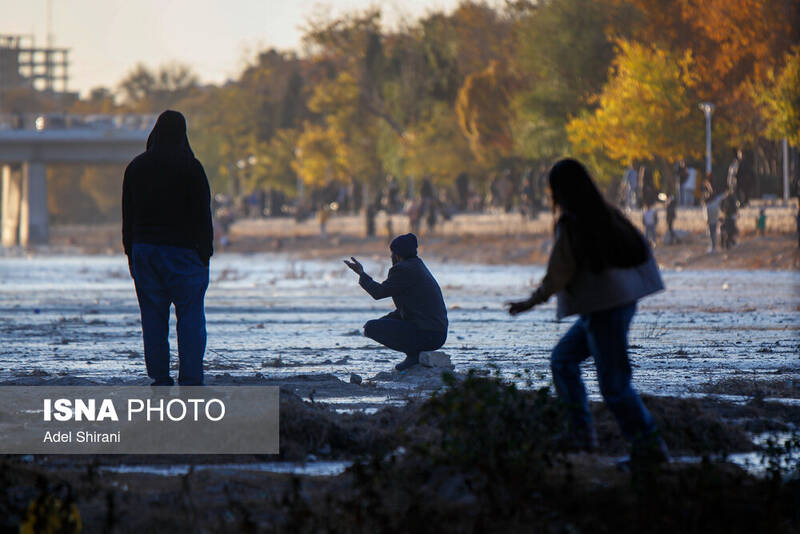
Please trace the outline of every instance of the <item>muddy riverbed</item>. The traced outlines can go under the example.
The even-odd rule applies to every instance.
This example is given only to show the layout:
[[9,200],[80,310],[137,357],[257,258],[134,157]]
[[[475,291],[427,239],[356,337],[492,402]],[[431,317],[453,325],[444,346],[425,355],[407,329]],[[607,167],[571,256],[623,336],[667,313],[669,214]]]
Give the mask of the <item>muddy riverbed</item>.
[[[342,409],[377,407],[438,385],[436,371],[399,375],[391,371],[398,357],[362,335],[361,324],[390,311],[391,301],[373,301],[357,285],[355,276],[340,262],[295,260],[287,256],[266,254],[224,254],[214,258],[206,304],[208,327],[207,374],[209,383],[265,382],[283,385],[303,396],[335,403]],[[800,273],[793,271],[664,271],[667,291],[641,301],[630,336],[635,383],[643,393],[678,396],[707,392],[728,395],[754,395],[751,383],[767,384],[766,395],[778,390],[780,397],[800,397]],[[123,256],[0,258],[0,382],[26,384],[61,383],[145,383],[138,305]],[[490,370],[532,388],[550,383],[548,359],[552,346],[571,324],[571,320],[556,322],[553,302],[519,318],[510,318],[501,307],[505,300],[525,296],[543,273],[542,267],[471,265],[431,262],[430,267],[440,281],[449,310],[450,328],[445,348],[457,371]],[[366,270],[379,279],[390,266],[383,257],[364,258]],[[592,364],[584,366],[590,393],[598,394]],[[347,383],[352,372],[361,375],[366,382],[359,386]],[[171,348],[176,353],[173,316]]]
[[[800,426],[800,275],[795,271],[664,271],[667,291],[642,301],[630,334],[634,378],[678,462],[651,484],[665,490],[640,492],[613,464],[627,449],[615,423],[601,402],[592,403],[602,448],[594,455],[569,456],[569,477],[576,476],[587,494],[576,496],[560,487],[561,467],[545,468],[529,459],[522,463],[537,492],[506,496],[514,486],[484,478],[495,470],[474,471],[471,456],[436,457],[441,437],[458,427],[458,419],[431,422],[422,418],[430,392],[442,388],[441,370],[416,368],[402,374],[392,371],[398,357],[361,335],[361,324],[390,310],[390,301],[373,302],[356,284],[355,276],[339,261],[301,260],[274,254],[222,254],[213,261],[206,305],[208,325],[207,382],[215,384],[265,384],[281,386],[281,454],[236,456],[7,456],[0,458],[0,526],[13,529],[57,516],[62,525],[79,516],[86,532],[136,532],[156,523],[175,532],[224,531],[321,531],[327,529],[368,532],[408,517],[456,517],[451,532],[509,516],[494,509],[498,498],[512,509],[550,511],[514,520],[528,527],[535,518],[557,525],[573,525],[572,506],[599,498],[603,505],[583,513],[580,520],[606,522],[615,517],[638,517],[650,498],[666,509],[663,522],[682,516],[689,504],[712,522],[729,517],[731,525],[793,520],[790,502],[800,494],[797,484],[777,489],[727,463],[709,469],[704,457],[740,453],[728,458],[763,475],[769,467],[759,441],[794,436]],[[0,258],[0,384],[146,384],[137,301],[124,258],[120,256],[41,256]],[[471,369],[496,374],[528,390],[549,385],[548,352],[572,321],[555,322],[553,302],[520,318],[510,318],[501,307],[506,299],[525,296],[543,273],[542,267],[476,265],[431,261],[430,267],[440,281],[449,308],[450,330],[446,347],[460,379]],[[434,402],[453,415],[487,403],[459,404],[459,398],[483,389],[472,385]],[[477,443],[489,434],[502,441],[517,425],[492,416],[485,424],[500,425],[464,438]],[[559,431],[546,428],[523,436],[532,459]],[[484,442],[492,466],[520,445]],[[384,256],[362,258],[368,271],[379,279],[389,268]],[[593,400],[600,399],[591,363],[583,371]],[[725,513],[708,512],[711,499],[728,504]],[[361,457],[374,460],[340,473]],[[350,383],[351,372],[364,378],[360,385]],[[522,409],[525,422],[536,403]],[[510,463],[504,479],[519,470]],[[417,503],[428,503],[430,510],[419,512]],[[173,317],[171,348],[176,354]],[[687,531],[680,525],[662,531]],[[498,389],[485,400],[496,402]],[[541,479],[549,488],[539,493]]]

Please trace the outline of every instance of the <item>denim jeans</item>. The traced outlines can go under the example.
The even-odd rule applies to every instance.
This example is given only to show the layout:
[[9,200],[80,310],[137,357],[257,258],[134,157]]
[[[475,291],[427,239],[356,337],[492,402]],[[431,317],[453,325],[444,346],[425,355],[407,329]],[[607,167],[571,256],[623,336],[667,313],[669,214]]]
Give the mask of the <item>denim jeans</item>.
[[206,329],[204,309],[204,297],[209,281],[209,269],[200,259],[196,251],[190,249],[172,246],[137,243],[133,245],[131,267],[140,308],[147,375],[154,380],[154,385],[171,385],[175,382],[170,376],[169,317],[170,305],[174,303],[177,322],[179,368],[178,383],[182,385],[203,385],[203,360],[206,344]]
[[619,307],[582,315],[557,344],[551,355],[551,366],[555,386],[560,399],[565,402],[570,412],[570,422],[572,430],[579,435],[588,435],[592,430],[592,420],[588,405],[586,391],[580,375],[579,364],[590,356],[594,357],[601,394],[618,423],[624,436],[632,442],[651,436],[656,430],[654,421],[631,384],[632,375],[627,350],[627,337],[630,324],[636,309],[636,302]]
[[446,332],[441,332],[421,330],[413,322],[386,317],[368,321],[364,326],[364,332],[366,336],[391,349],[413,356],[425,351],[432,351],[440,348],[446,340]]

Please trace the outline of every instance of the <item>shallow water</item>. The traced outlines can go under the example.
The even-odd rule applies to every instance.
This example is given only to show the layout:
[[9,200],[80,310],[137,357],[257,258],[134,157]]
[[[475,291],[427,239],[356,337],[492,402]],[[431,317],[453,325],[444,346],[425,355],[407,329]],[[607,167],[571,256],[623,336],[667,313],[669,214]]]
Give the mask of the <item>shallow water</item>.
[[[366,377],[390,369],[399,357],[360,335],[363,322],[389,312],[392,301],[373,301],[358,287],[355,276],[340,262],[294,261],[285,256],[223,254],[213,259],[206,308],[208,327],[207,374],[280,377],[302,374],[330,373],[346,381],[352,371]],[[668,291],[641,301],[630,336],[635,385],[646,393],[682,395],[727,377],[790,380],[800,378],[800,273],[763,271],[688,271],[663,273]],[[77,376],[100,381],[142,379],[144,374],[138,307],[124,257],[60,257],[0,258],[0,381],[29,377]],[[550,379],[548,359],[551,348],[573,321],[555,322],[553,302],[519,318],[510,318],[501,307],[506,299],[525,297],[544,272],[539,267],[469,265],[431,262],[429,266],[441,283],[449,309],[450,329],[445,349],[458,369],[496,367],[502,376],[528,375],[532,386],[547,385]],[[366,270],[379,279],[390,267],[383,257],[364,260]],[[592,395],[598,391],[590,363],[583,372]],[[177,351],[173,318],[171,344],[173,355]]]
[[349,461],[318,461],[304,463],[294,462],[229,463],[225,464],[196,464],[144,465],[140,464],[134,465],[100,466],[98,470],[102,472],[107,472],[117,474],[140,474],[164,476],[180,476],[188,474],[192,471],[212,471],[219,474],[228,471],[241,471],[265,473],[281,473],[310,476],[336,476],[342,473],[353,464]]

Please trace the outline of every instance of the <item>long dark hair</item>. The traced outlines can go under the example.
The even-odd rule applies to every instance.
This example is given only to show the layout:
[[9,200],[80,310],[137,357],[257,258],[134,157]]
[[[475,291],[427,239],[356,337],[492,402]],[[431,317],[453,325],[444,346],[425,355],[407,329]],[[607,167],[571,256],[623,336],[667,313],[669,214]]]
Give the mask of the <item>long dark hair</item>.
[[641,264],[647,259],[650,253],[642,235],[620,211],[606,202],[584,166],[574,159],[562,159],[553,166],[549,173],[549,184],[552,192],[554,211],[557,206],[563,212],[557,223],[566,229],[575,257],[593,272],[598,272],[611,267],[625,268]]

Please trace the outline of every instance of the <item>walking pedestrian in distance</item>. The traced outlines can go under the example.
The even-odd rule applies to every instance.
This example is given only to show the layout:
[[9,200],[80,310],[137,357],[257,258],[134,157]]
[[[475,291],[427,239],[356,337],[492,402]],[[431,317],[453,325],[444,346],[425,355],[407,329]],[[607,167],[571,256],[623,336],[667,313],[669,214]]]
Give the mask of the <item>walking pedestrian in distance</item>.
[[650,204],[645,206],[645,210],[643,213],[643,225],[645,229],[645,236],[651,245],[655,246],[657,239],[657,232],[656,230],[658,219],[657,211],[654,205]]
[[766,211],[763,207],[759,209],[759,214],[756,221],[756,226],[759,236],[764,237],[766,230]]
[[674,224],[677,213],[677,200],[674,194],[669,194],[666,204],[666,217],[669,239],[669,243],[673,244],[677,242],[677,237],[674,230]]
[[798,247],[800,247],[800,206],[799,204],[798,208],[795,219],[796,219],[796,229],[798,236]]
[[706,212],[706,220],[709,232],[710,246],[707,251],[708,253],[712,253],[716,251],[717,232],[719,221],[720,207],[720,203],[724,195],[722,194],[713,197],[713,193],[710,189],[705,192],[704,196]]

